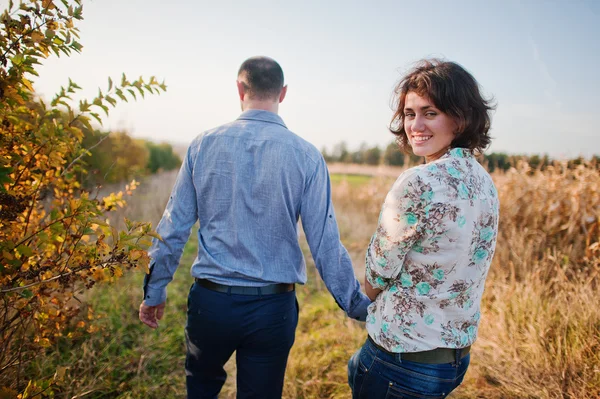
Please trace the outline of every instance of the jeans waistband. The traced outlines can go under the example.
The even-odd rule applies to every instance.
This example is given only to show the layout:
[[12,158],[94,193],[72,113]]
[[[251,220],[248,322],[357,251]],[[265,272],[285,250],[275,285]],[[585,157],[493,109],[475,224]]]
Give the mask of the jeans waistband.
[[438,364],[451,363],[463,358],[469,354],[471,346],[469,346],[462,348],[437,348],[425,351],[400,353],[391,352],[377,344],[369,334],[368,339],[372,345],[381,351],[391,355],[397,356],[402,360],[410,361],[418,363],[431,364]]
[[209,280],[195,278],[196,283],[205,288],[214,291],[231,294],[246,295],[269,295],[289,292],[295,290],[295,285],[290,283],[271,284],[269,285],[258,287],[236,286],[232,286],[215,283]]

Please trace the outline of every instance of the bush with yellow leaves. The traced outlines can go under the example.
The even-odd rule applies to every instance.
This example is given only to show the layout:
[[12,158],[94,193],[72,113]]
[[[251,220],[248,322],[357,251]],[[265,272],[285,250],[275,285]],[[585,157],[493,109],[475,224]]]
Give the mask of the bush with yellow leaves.
[[81,0],[64,0],[60,2],[29,0],[15,6],[11,0],[7,8],[0,16],[0,163],[0,396],[20,392],[21,398],[52,395],[53,387],[60,383],[64,370],[58,370],[53,378],[31,382],[24,373],[29,360],[59,337],[72,337],[93,327],[81,322],[74,326],[69,322],[80,310],[77,294],[99,282],[104,282],[121,276],[124,269],[134,268],[147,269],[149,259],[145,249],[150,243],[149,237],[156,236],[149,224],[127,221],[123,232],[107,224],[106,213],[125,205],[124,196],[136,188],[137,182],[129,184],[125,191],[98,198],[81,189],[75,177],[86,171],[81,159],[90,152],[81,145],[85,130],[92,130],[91,119],[101,122],[100,112],[107,114],[109,107],[115,106],[118,98],[124,101],[146,93],[159,93],[167,88],[155,79],[130,81],[124,75],[118,85],[108,78],[108,90],[90,101],[84,100],[73,106],[71,97],[79,88],[72,80],[48,103],[35,97],[32,79],[37,75],[34,67],[51,54],[68,55],[81,50],[74,22],[83,18]]

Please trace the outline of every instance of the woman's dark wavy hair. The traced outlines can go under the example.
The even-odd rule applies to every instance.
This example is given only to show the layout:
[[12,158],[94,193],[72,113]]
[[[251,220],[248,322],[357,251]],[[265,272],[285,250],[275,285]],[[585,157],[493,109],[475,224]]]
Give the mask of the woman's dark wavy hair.
[[418,62],[415,66],[396,86],[394,92],[394,107],[395,111],[390,126],[390,131],[397,136],[397,142],[402,150],[410,153],[411,149],[404,126],[404,110],[407,92],[414,92],[420,96],[426,97],[442,112],[452,117],[457,121],[458,129],[456,136],[449,146],[453,148],[459,147],[469,149],[478,154],[482,153],[492,140],[489,134],[491,122],[490,113],[495,107],[491,100],[486,100],[480,92],[479,85],[472,75],[459,65],[455,63],[438,59],[425,59]]

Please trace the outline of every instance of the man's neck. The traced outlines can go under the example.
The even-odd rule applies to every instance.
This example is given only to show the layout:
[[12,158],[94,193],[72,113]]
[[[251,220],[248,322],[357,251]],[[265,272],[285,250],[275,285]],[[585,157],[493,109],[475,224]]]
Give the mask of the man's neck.
[[242,103],[242,111],[255,110],[263,110],[278,114],[278,105],[280,104],[270,101],[251,101]]

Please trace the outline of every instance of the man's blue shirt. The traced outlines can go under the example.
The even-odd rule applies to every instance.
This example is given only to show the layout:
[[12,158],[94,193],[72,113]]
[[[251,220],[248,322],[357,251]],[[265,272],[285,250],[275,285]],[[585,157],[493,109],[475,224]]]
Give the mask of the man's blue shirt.
[[300,219],[317,268],[327,287],[337,302],[351,317],[364,320],[370,300],[360,292],[360,285],[356,279],[348,253],[340,241],[338,228],[331,199],[331,189],[327,166],[321,154],[314,146],[288,130],[283,121],[277,114],[261,110],[247,110],[235,121],[208,131],[198,136],[189,147],[165,211],[157,229],[164,241],[154,240],[150,253],[152,260],[151,273],[146,280],[145,301],[150,307],[166,301],[166,286],[172,279],[193,225],[199,218],[198,243],[198,254],[191,268],[191,276],[233,286],[262,286],[275,283],[306,283],[305,261],[298,242],[298,219]]

